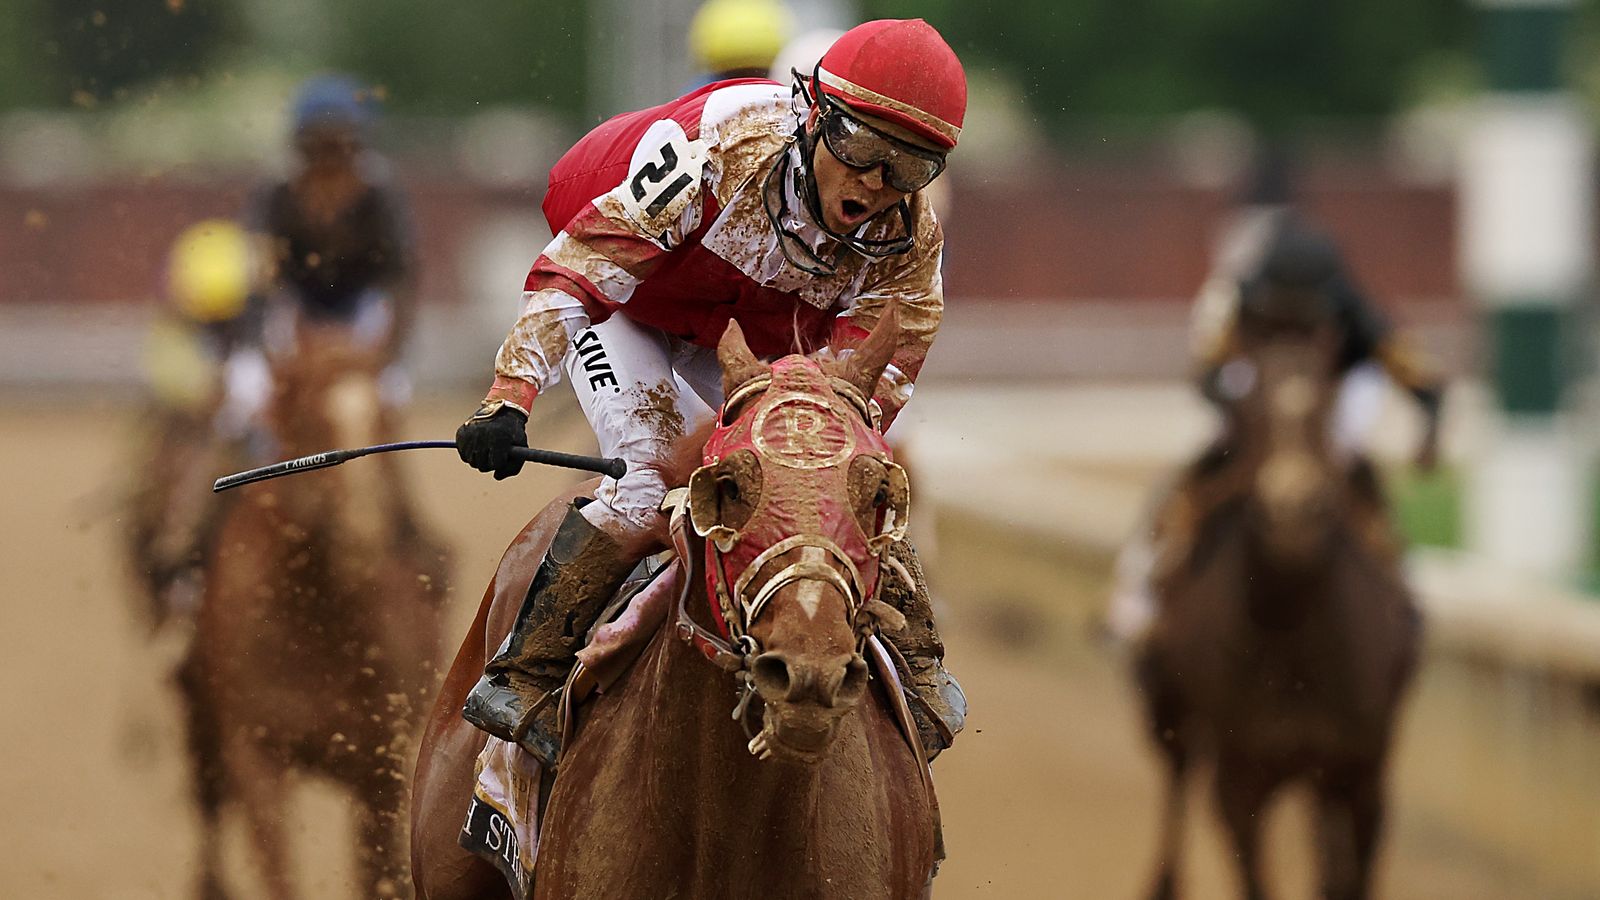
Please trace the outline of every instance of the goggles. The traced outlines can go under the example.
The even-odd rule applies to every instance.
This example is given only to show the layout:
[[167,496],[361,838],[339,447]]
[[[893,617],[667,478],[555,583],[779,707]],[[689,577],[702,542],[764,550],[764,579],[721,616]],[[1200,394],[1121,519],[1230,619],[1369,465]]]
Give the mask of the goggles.
[[[763,189],[764,209],[778,239],[780,248],[786,259],[799,270],[818,277],[826,277],[837,273],[837,263],[822,257],[799,235],[785,225],[789,212],[786,182],[792,179],[795,191],[807,198],[815,222],[821,223],[823,219],[816,205],[814,184],[807,184],[802,171],[793,165],[789,152],[785,151],[779,161],[768,174]],[[906,252],[912,247],[913,224],[906,204],[903,200],[896,206],[901,222],[901,237],[885,239],[868,239],[853,235],[839,235],[821,225],[825,232],[866,256],[876,259]]]
[[825,94],[820,96],[822,106],[819,126],[822,142],[835,157],[847,166],[862,170],[882,166],[886,184],[903,193],[911,193],[926,187],[944,170],[947,160],[945,154],[920,148],[877,130],[851,115],[840,102]]

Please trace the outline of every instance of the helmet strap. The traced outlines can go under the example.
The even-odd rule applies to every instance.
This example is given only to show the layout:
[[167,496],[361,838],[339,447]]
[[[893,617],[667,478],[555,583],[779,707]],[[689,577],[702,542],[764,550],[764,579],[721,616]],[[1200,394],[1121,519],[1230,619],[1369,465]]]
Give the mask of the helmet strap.
[[[764,180],[761,200],[769,221],[778,239],[778,246],[787,261],[802,272],[820,277],[830,276],[838,270],[835,260],[825,259],[813,250],[801,236],[790,230],[785,223],[789,217],[788,188],[794,164],[791,159],[792,150],[786,146]],[[809,179],[803,177],[803,169],[793,172],[793,180],[799,192],[804,193],[803,183]],[[791,253],[791,242],[797,251]],[[796,252],[807,258],[797,258]]]
[[868,239],[855,234],[842,234],[829,227],[823,214],[818,186],[812,171],[814,167],[814,155],[820,150],[827,152],[819,143],[820,126],[815,130],[807,128],[807,123],[802,119],[795,133],[801,154],[802,163],[796,172],[797,191],[803,198],[813,222],[828,236],[870,258],[878,259],[909,252],[914,248],[913,222],[907,201],[903,199],[893,208],[898,212],[901,224],[901,236],[887,239]]

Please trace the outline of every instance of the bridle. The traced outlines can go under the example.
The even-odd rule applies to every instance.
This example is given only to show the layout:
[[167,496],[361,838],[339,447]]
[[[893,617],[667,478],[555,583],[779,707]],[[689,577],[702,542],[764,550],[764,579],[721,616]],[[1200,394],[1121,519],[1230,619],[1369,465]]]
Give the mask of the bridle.
[[[814,390],[800,390],[769,373],[755,378],[730,394],[719,412],[718,426],[707,446],[704,465],[691,476],[689,487],[674,490],[667,498],[674,544],[685,568],[676,621],[677,636],[718,667],[737,676],[742,690],[734,715],[754,740],[745,714],[754,692],[753,665],[764,649],[751,631],[779,591],[790,585],[810,581],[835,589],[844,598],[848,618],[857,637],[856,651],[859,655],[881,620],[900,620],[900,613],[878,599],[883,579],[894,567],[884,551],[905,534],[909,496],[905,472],[893,462],[878,430],[875,408],[855,385],[837,376],[824,376],[816,362],[793,356],[774,365],[806,366],[802,379]],[[717,466],[731,450],[754,449],[762,464],[818,473],[849,470],[849,461],[866,454],[882,462],[893,487],[874,534],[865,534],[851,510],[834,508],[833,514],[850,520],[834,537],[817,531],[786,534],[752,553],[746,543],[773,531],[773,524],[751,520],[736,529],[719,520],[715,499]],[[761,425],[786,406],[800,406],[826,417],[840,446],[818,459],[776,452],[762,439]],[[687,532],[704,539],[705,584],[716,605],[718,631],[703,626],[688,613],[697,555]],[[762,579],[761,572],[777,559],[798,550],[800,558]],[[728,413],[746,407],[735,421],[726,421]],[[832,395],[816,390],[824,384]]]

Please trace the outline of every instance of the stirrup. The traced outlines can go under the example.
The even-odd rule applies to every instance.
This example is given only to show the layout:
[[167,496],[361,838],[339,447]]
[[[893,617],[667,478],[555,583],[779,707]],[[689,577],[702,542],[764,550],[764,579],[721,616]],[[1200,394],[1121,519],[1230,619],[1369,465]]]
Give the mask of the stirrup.
[[519,745],[548,769],[553,771],[560,752],[559,723],[554,720],[564,689],[560,687],[548,692],[530,706],[524,693],[518,690],[502,677],[484,675],[468,695],[462,710],[462,717],[475,727],[501,740]]
[[560,719],[566,689],[563,685],[546,694],[527,714],[514,731],[514,742],[536,759],[547,772],[555,772],[560,758],[562,729]]
[[904,686],[908,702],[930,760],[952,745],[956,736],[964,729],[968,707],[964,691],[954,677],[943,667],[942,662],[935,660],[932,668],[935,683],[917,680],[914,673]]
[[501,673],[481,676],[467,696],[462,711],[463,718],[475,727],[503,740],[514,741],[517,729],[531,707],[524,692],[519,690]]

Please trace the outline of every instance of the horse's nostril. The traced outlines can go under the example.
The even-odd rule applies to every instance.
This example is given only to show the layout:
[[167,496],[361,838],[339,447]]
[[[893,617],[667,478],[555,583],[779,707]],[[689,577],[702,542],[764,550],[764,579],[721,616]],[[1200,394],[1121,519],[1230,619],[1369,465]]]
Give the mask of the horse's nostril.
[[866,689],[868,681],[868,665],[861,655],[855,654],[846,665],[844,677],[836,694],[836,702],[853,702],[859,699]]
[[757,690],[763,698],[774,699],[785,698],[788,694],[791,682],[788,661],[777,652],[769,652],[759,655],[752,665],[752,676]]

